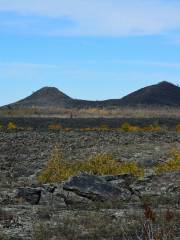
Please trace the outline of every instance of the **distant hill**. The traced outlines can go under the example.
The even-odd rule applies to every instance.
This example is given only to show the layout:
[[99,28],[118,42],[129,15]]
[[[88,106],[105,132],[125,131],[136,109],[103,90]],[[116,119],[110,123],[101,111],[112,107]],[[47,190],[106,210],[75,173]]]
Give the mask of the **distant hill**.
[[168,82],[164,81],[154,85],[145,87],[130,94],[120,99],[114,99],[102,101],[88,101],[84,100],[74,99],[68,96],[56,88],[52,87],[45,87],[37,91],[28,97],[15,103],[2,107],[11,108],[28,108],[37,107],[46,108],[50,107],[63,108],[77,108],[100,107],[107,107],[130,106],[139,106],[137,105],[149,106],[153,105],[154,106],[180,106],[180,87]]
[[157,105],[176,106],[180,106],[180,87],[177,86],[171,83],[164,81],[158,84],[146,87],[132,93],[122,98],[119,103],[121,105],[147,105]]
[[73,100],[68,96],[62,92],[58,89],[54,87],[45,87],[35,92],[31,95],[24,99],[12,104],[11,104],[7,106],[14,107],[22,108],[41,107],[66,107],[67,104]]

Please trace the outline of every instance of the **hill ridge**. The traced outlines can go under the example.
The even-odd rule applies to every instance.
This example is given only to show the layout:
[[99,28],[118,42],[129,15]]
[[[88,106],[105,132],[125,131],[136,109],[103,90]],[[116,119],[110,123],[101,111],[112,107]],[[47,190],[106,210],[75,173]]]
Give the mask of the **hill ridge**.
[[150,106],[150,105],[180,106],[180,88],[174,84],[166,81],[163,81],[156,84],[144,87],[133,92],[120,99],[111,99],[99,101],[90,101],[86,100],[74,99],[65,94],[55,87],[44,87],[38,90],[29,96],[17,102],[4,106],[5,107],[23,108],[40,107],[46,108],[47,107],[77,108],[98,107],[107,107],[130,106],[134,106],[141,105]]

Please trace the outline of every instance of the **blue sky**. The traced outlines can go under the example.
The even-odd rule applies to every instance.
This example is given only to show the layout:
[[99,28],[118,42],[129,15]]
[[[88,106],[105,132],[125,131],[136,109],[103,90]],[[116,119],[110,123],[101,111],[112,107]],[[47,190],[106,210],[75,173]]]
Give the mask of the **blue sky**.
[[43,86],[54,86],[72,97],[77,98],[97,100],[98,99],[119,98],[139,88],[166,80],[180,85],[180,0],[128,0],[124,1],[118,0],[35,0],[28,1],[20,0],[0,0],[0,75],[1,89],[0,106],[25,97]]

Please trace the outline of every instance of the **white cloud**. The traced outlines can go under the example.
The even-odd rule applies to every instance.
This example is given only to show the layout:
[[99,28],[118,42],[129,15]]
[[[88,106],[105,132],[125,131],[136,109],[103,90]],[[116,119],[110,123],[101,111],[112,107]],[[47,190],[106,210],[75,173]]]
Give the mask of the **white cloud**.
[[164,34],[169,31],[180,28],[180,2],[173,0],[153,0],[149,1],[145,0],[125,0],[127,1],[119,0],[33,0],[29,1],[21,0],[0,0],[0,12],[14,12],[24,17],[30,15],[43,16],[49,18],[56,18],[58,22],[64,17],[70,20],[75,24],[71,27],[65,28],[56,27],[48,28],[48,34],[57,35],[70,35],[111,36],[134,35]]

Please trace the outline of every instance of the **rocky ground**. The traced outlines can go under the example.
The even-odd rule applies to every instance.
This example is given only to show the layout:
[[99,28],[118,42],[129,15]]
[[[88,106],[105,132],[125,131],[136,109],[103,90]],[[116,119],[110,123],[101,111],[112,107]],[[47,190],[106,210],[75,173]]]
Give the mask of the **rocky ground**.
[[[170,150],[175,147],[180,149],[180,133],[173,131],[128,133],[117,131],[82,131],[79,129],[74,129],[69,132],[62,131],[54,132],[48,131],[46,127],[43,129],[14,131],[0,130],[0,137],[0,239],[17,239],[21,240],[36,239],[120,239],[173,239],[180,239],[180,233],[178,232],[180,219],[180,172],[176,171],[159,175],[155,175],[152,171],[152,167],[161,162],[166,161]],[[144,179],[135,179],[131,175],[109,176],[104,177],[81,174],[61,184],[43,185],[39,184],[36,177],[40,171],[46,164],[50,157],[52,150],[56,147],[60,148],[64,154],[64,158],[70,161],[84,160],[97,153],[108,153],[113,155],[113,157],[119,161],[136,161],[146,169],[146,173]],[[162,220],[158,224],[159,228],[163,222],[168,221],[166,229],[173,229],[173,233],[165,238],[148,238],[144,235],[140,236],[142,225],[142,221],[146,222],[150,218],[153,222],[154,214],[159,220],[160,216],[167,218]],[[154,234],[158,231],[154,225]]]

